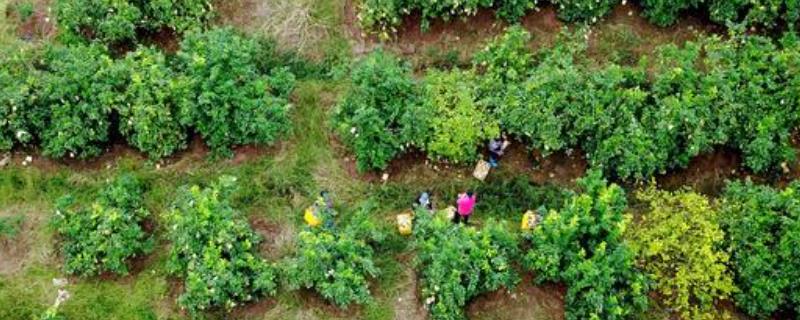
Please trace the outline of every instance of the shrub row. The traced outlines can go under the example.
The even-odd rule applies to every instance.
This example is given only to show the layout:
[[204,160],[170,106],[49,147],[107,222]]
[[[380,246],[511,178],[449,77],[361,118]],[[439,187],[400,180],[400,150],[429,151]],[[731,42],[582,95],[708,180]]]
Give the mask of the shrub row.
[[112,59],[104,48],[96,44],[46,47],[43,52],[23,51],[0,59],[0,116],[0,151],[38,143],[45,155],[55,158],[71,157],[87,158],[99,155],[116,131],[131,145],[154,159],[168,156],[186,147],[187,137],[190,131],[198,132],[216,154],[230,155],[230,148],[236,145],[273,142],[289,128],[287,96],[293,88],[294,76],[284,68],[261,70],[257,56],[273,52],[261,52],[258,42],[240,36],[231,29],[224,28],[188,34],[174,59],[153,48],[141,47],[118,60]]
[[[511,23],[518,22],[524,15],[533,10],[538,10],[537,5],[548,2],[557,8],[559,18],[568,22],[595,22],[606,15],[617,5],[627,1],[621,0],[551,0],[547,1],[529,0],[474,0],[468,1],[448,0],[442,1],[420,0],[363,0],[360,5],[358,18],[364,29],[377,32],[383,38],[389,38],[396,32],[404,17],[416,12],[421,13],[421,22],[423,30],[428,30],[431,20],[436,19],[447,20],[475,15],[481,9],[496,9],[497,17]],[[665,26],[674,24],[680,16],[690,10],[705,12],[710,16],[711,20],[720,24],[774,28],[783,25],[793,27],[800,19],[800,6],[792,0],[765,0],[743,1],[719,0],[639,0],[644,10],[643,15],[654,24]]]
[[642,315],[648,304],[648,291],[653,290],[664,309],[678,317],[688,319],[718,319],[725,316],[717,307],[719,302],[731,300],[749,315],[760,318],[767,318],[779,312],[798,312],[797,277],[800,270],[800,213],[797,208],[799,183],[795,182],[782,190],[755,185],[751,182],[729,182],[718,202],[688,190],[660,191],[652,186],[636,193],[634,199],[645,206],[639,207],[636,226],[629,225],[632,217],[627,215],[625,191],[615,185],[608,185],[595,170],[577,182],[581,192],[566,201],[561,210],[551,210],[533,231],[524,235],[530,241],[530,248],[522,259],[525,267],[535,272],[537,281],[555,281],[567,284],[566,319],[623,319]]
[[94,0],[56,0],[55,5],[55,10],[62,40],[69,43],[80,42],[87,40],[96,40],[107,43],[116,43],[135,40],[139,31],[156,32],[164,28],[168,28],[180,33],[195,29],[202,29],[214,16],[212,2],[207,0],[153,0],[143,1],[121,0],[114,1]]
[[354,150],[360,170],[384,169],[392,158],[410,148],[424,149],[430,157],[460,163],[476,160],[478,147],[501,131],[507,132],[543,154],[580,148],[591,165],[621,178],[644,179],[672,168],[683,167],[695,156],[719,146],[733,147],[743,153],[746,166],[758,173],[778,169],[796,157],[789,137],[800,121],[800,95],[795,89],[800,82],[800,44],[794,34],[788,34],[776,43],[760,36],[737,36],[726,40],[716,37],[705,37],[680,47],[670,44],[657,48],[651,59],[645,57],[635,66],[606,65],[598,67],[586,57],[587,44],[581,32],[563,34],[554,46],[532,53],[527,46],[530,35],[520,27],[512,27],[475,57],[471,70],[431,71],[420,81],[414,79],[407,66],[379,50],[354,67],[354,84],[342,101],[334,118],[339,134]]
[[[300,232],[296,240],[296,253],[279,263],[267,262],[259,253],[262,237],[253,230],[244,215],[232,205],[233,195],[237,188],[236,178],[229,176],[223,176],[207,187],[189,186],[179,189],[170,210],[164,215],[165,228],[171,244],[167,266],[169,273],[183,280],[183,291],[178,298],[179,305],[196,317],[207,311],[230,310],[236,306],[276,292],[278,275],[287,280],[289,289],[309,288],[316,290],[325,298],[343,308],[353,303],[364,304],[372,301],[369,284],[380,272],[374,261],[374,247],[383,241],[384,233],[369,220],[373,207],[366,206],[342,222],[342,227],[334,224],[324,228],[308,228]],[[131,259],[151,253],[155,238],[144,229],[145,220],[151,217],[143,205],[144,185],[132,176],[123,175],[107,185],[90,208],[79,208],[73,196],[65,196],[56,203],[58,210],[51,223],[60,237],[60,249],[65,260],[64,269],[71,274],[88,277],[108,272],[127,276]]]
[[[434,319],[464,319],[464,308],[475,296],[502,288],[512,288],[518,283],[517,262],[536,274],[535,282],[559,282],[567,285],[566,319],[625,319],[645,312],[649,304],[648,291],[655,290],[663,307],[681,318],[718,319],[717,302],[734,298],[735,304],[752,316],[764,317],[798,308],[800,290],[795,280],[800,274],[800,198],[797,193],[798,181],[781,190],[748,182],[730,182],[718,202],[684,189],[669,193],[651,187],[634,194],[641,204],[636,226],[632,227],[625,193],[618,185],[608,184],[599,171],[592,171],[578,182],[579,191],[568,196],[558,210],[546,212],[537,228],[522,234],[528,245],[521,253],[516,230],[490,219],[477,228],[454,224],[441,212],[416,211],[413,246],[417,254],[415,263],[420,279],[421,298]],[[196,186],[181,189],[165,221],[171,246],[168,269],[186,282],[178,303],[195,315],[205,310],[227,309],[275,292],[279,272],[287,279],[290,289],[309,288],[341,307],[372,302],[369,283],[380,273],[375,264],[375,250],[385,236],[370,220],[371,207],[367,206],[340,223],[299,232],[295,254],[277,265],[266,261],[258,253],[261,237],[253,231],[243,214],[231,205],[236,179],[224,176],[207,188]],[[59,234],[66,272],[87,277],[103,273],[128,274],[130,259],[152,251],[153,238],[142,227],[149,214],[142,204],[144,186],[131,176],[122,176],[107,186],[89,210],[77,207],[72,197],[60,199],[52,224]]]

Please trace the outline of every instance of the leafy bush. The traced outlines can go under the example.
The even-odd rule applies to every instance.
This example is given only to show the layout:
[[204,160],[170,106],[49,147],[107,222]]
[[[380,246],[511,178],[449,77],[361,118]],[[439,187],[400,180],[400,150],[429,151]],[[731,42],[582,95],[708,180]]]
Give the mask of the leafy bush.
[[650,209],[642,215],[641,223],[629,231],[633,250],[637,252],[640,266],[654,281],[654,289],[658,291],[665,305],[685,319],[715,319],[719,316],[714,304],[719,301],[727,299],[736,289],[731,275],[727,268],[729,256],[721,247],[725,236],[720,225],[720,214],[704,196],[689,191],[669,192],[656,190],[654,186],[635,195],[638,199],[647,203]]
[[[576,53],[586,51],[586,41],[561,37],[556,46],[540,52],[540,59],[522,79],[505,84],[506,91],[491,90],[498,94],[490,104],[496,107],[494,111],[503,129],[538,149],[546,156],[555,151],[565,149],[578,143],[569,132],[573,122],[565,110],[578,109],[580,101],[575,95],[581,94],[586,86],[584,76],[576,61]],[[521,47],[515,51],[524,52]]]
[[536,9],[539,0],[501,0],[503,1],[498,1],[496,6],[497,10],[496,14],[498,18],[500,18],[507,22],[515,22],[519,21],[530,11]]
[[645,8],[644,15],[651,23],[664,27],[674,24],[678,19],[679,15],[689,8],[697,8],[700,3],[704,2],[704,0],[641,0],[641,4]]
[[67,42],[80,42],[83,38],[96,39],[106,43],[111,43],[135,40],[138,31],[143,30],[156,31],[166,26],[180,33],[193,29],[202,28],[213,16],[211,2],[207,0],[154,0],[144,1],[122,0],[118,1],[98,0],[56,0],[55,9],[62,35]]
[[[543,206],[547,208],[560,208],[566,198],[572,194],[569,190],[552,185],[538,185],[531,182],[527,176],[522,175],[518,175],[512,178],[496,179],[479,184],[475,189],[475,193],[479,195],[480,200],[476,204],[475,211],[485,213],[495,216],[508,218],[513,217],[517,217],[521,214],[520,210],[535,209],[539,206]],[[452,193],[451,197],[453,198],[457,195]]]
[[660,154],[649,129],[639,116],[647,112],[649,94],[643,88],[646,77],[644,71],[638,68],[626,68],[612,65],[603,69],[592,72],[587,80],[587,86],[580,95],[585,100],[574,110],[567,110],[567,114],[574,115],[574,126],[570,133],[576,141],[583,141],[580,147],[586,151],[589,163],[594,167],[615,173],[619,178],[630,178],[643,179],[663,170],[668,156]]
[[733,22],[743,23],[746,25],[756,25],[771,28],[777,27],[780,22],[784,22],[790,25],[797,23],[800,18],[800,6],[793,0],[755,0],[751,1],[735,0],[712,0],[709,5],[709,12],[712,20],[721,23]]
[[146,2],[145,11],[150,21],[147,21],[147,27],[151,30],[157,30],[158,28],[167,27],[180,33],[192,30],[202,29],[215,15],[212,1],[206,0],[150,0]]
[[495,111],[503,129],[521,138],[547,155],[554,151],[567,149],[579,146],[586,152],[589,163],[623,178],[633,177],[641,179],[663,169],[666,156],[659,154],[648,129],[641,121],[640,116],[649,105],[649,94],[644,89],[646,78],[643,69],[610,65],[599,70],[587,69],[576,56],[585,52],[587,45],[579,33],[562,35],[559,44],[541,52],[539,64],[533,67],[526,78],[506,86],[507,90],[495,99]]
[[796,157],[791,141],[791,132],[800,122],[800,94],[792,87],[800,82],[800,54],[798,50],[800,46],[795,35],[789,35],[783,38],[780,47],[767,38],[755,36],[744,36],[729,40],[709,38],[705,46],[706,54],[705,65],[710,69],[708,77],[717,81],[719,93],[718,101],[727,108],[717,112],[718,121],[727,127],[729,138],[729,143],[743,152],[746,165],[757,172],[764,172],[777,167],[783,162],[794,161]]
[[597,22],[597,19],[606,15],[612,10],[614,6],[618,4],[620,0],[551,0],[552,3],[558,7],[558,17],[563,20],[568,22],[579,21],[586,21]]
[[651,94],[654,101],[654,110],[644,114],[643,121],[653,132],[654,138],[661,154],[666,155],[665,164],[669,166],[685,167],[692,158],[702,153],[710,151],[715,145],[724,145],[728,138],[727,128],[716,120],[717,113],[727,107],[718,102],[718,85],[702,71],[700,58],[703,48],[702,43],[686,42],[682,48],[671,44],[657,48],[653,65],[654,75],[651,86]]
[[478,147],[488,140],[500,136],[500,131],[497,121],[489,116],[484,107],[477,102],[476,83],[475,76],[472,72],[455,70],[449,72],[433,70],[427,74],[423,88],[423,108],[428,115],[420,118],[426,119],[430,127],[425,148],[430,157],[460,163],[474,161],[478,155]]
[[800,284],[796,281],[800,275],[800,204],[800,182],[794,182],[783,190],[777,190],[767,186],[758,186],[748,182],[731,182],[725,190],[722,205],[722,213],[736,283],[740,290],[735,296],[735,303],[752,316],[767,318],[777,311],[793,308],[800,313]]
[[796,24],[800,18],[800,6],[793,0],[674,0],[645,0],[641,2],[645,10],[644,15],[652,22],[661,26],[667,26],[675,23],[680,14],[690,9],[696,9],[707,10],[711,20],[721,24],[740,24],[744,26],[761,26],[772,29],[785,24],[791,26]]
[[143,187],[140,182],[131,176],[123,175],[104,189],[90,208],[75,209],[75,199],[69,195],[58,200],[56,214],[51,222],[62,239],[61,250],[65,259],[65,272],[85,276],[92,276],[107,272],[125,275],[129,272],[127,263],[130,259],[150,252],[153,248],[153,240],[145,231],[142,226],[149,213],[143,206]]
[[230,309],[243,302],[251,301],[264,294],[274,294],[276,287],[276,273],[273,266],[257,255],[257,248],[261,239],[251,228],[244,216],[230,205],[230,199],[235,187],[235,178],[224,176],[219,181],[207,188],[195,186],[181,190],[172,210],[168,215],[169,231],[168,236],[172,243],[168,265],[171,273],[178,275],[184,279],[184,291],[178,299],[179,304],[194,314],[201,311],[216,308]]
[[254,57],[257,52],[256,41],[241,37],[231,28],[219,28],[204,32],[194,32],[187,35],[182,42],[181,49],[177,54],[181,71],[188,76],[190,97],[181,107],[180,114],[181,124],[191,125],[201,134],[205,141],[216,154],[230,155],[230,148],[236,145],[264,143],[272,143],[289,129],[288,106],[287,95],[294,79],[286,73],[275,73],[270,76],[260,76]]
[[56,16],[63,38],[68,42],[80,42],[85,37],[96,39],[105,42],[116,42],[135,38],[139,22],[143,20],[144,13],[140,7],[130,1],[81,0],[56,0],[55,5]]
[[522,26],[516,25],[509,28],[501,35],[492,40],[485,49],[477,53],[473,59],[473,67],[480,72],[478,92],[481,101],[489,108],[493,110],[504,105],[504,97],[508,94],[509,86],[513,87],[528,76],[534,65],[533,55],[528,46],[532,36]]
[[40,97],[38,93],[41,85],[40,75],[34,67],[32,61],[38,58],[33,50],[9,52],[0,49],[0,151],[7,151],[16,146],[26,145],[35,141],[37,129],[42,126],[42,109],[39,102]]
[[421,124],[417,85],[413,79],[408,65],[402,63],[392,56],[382,51],[376,51],[357,64],[352,73],[353,85],[339,105],[333,120],[340,137],[354,150],[359,171],[364,171],[372,169],[384,170],[392,159],[412,145],[420,145],[421,133],[424,128]]
[[370,237],[364,237],[368,233],[375,230],[375,226],[367,221],[369,210],[362,210],[343,228],[314,228],[300,232],[297,241],[297,254],[286,262],[285,272],[290,286],[295,289],[302,287],[314,289],[327,299],[342,307],[346,307],[352,303],[364,304],[372,301],[369,285],[369,278],[376,278],[380,272],[373,262],[374,250],[370,243]]
[[[397,32],[397,28],[402,22],[404,17],[416,11],[421,14],[421,27],[423,31],[429,30],[431,20],[440,19],[447,21],[456,18],[463,18],[474,15],[481,9],[496,9],[496,16],[509,23],[519,22],[529,11],[536,9],[540,0],[445,0],[441,1],[421,0],[365,0],[360,3],[358,14],[359,22],[364,30],[377,32],[381,38],[387,39]],[[579,21],[595,21],[608,13],[620,0],[551,0],[558,8],[558,17],[568,22]]]
[[[413,10],[421,12],[422,18],[421,25],[424,31],[429,29],[431,19],[440,18],[447,20],[456,17],[467,16],[476,14],[478,9],[492,6],[493,0],[470,0],[466,1],[452,0],[436,1],[416,0],[405,1],[389,0],[367,0],[362,2],[359,8],[359,20],[362,26],[368,30],[379,30],[381,37],[388,38],[397,30],[395,29],[402,21],[403,16],[410,14]],[[515,10],[507,9],[505,14],[511,14]]]
[[140,48],[136,51],[130,52],[119,66],[126,82],[122,97],[124,102],[119,105],[118,110],[120,117],[120,131],[130,144],[154,159],[168,156],[181,149],[185,148],[187,137],[186,129],[178,120],[178,108],[186,97],[186,91],[185,78],[176,76],[167,64],[165,56],[154,48]]
[[46,71],[42,77],[41,104],[47,107],[45,121],[42,128],[38,128],[44,155],[59,158],[66,156],[84,158],[95,156],[101,153],[103,144],[108,142],[111,124],[110,117],[112,108],[121,102],[118,91],[120,81],[113,68],[114,62],[102,47],[95,45],[90,46],[50,47],[45,54]]
[[519,276],[511,265],[518,254],[518,243],[514,233],[509,231],[505,225],[490,219],[481,230],[454,224],[440,215],[434,215],[428,212],[418,212],[415,218],[414,236],[417,253],[416,263],[421,279],[421,292],[433,319],[465,319],[463,308],[473,298],[481,294],[499,289],[503,287],[512,288],[519,282]]
[[624,191],[616,185],[609,185],[602,179],[599,171],[591,171],[586,177],[579,180],[578,184],[583,192],[566,201],[561,211],[551,211],[529,236],[532,246],[523,259],[525,267],[537,273],[537,281],[553,281],[564,282],[568,285],[566,301],[567,307],[566,319],[623,319],[646,309],[648,284],[645,276],[635,268],[634,254],[622,238],[629,218],[623,214],[627,204]]

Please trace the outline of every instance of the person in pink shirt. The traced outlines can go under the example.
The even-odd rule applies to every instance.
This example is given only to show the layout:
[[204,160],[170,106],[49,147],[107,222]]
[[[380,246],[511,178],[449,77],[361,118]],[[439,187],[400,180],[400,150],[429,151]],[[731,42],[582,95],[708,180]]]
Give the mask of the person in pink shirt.
[[468,224],[468,221],[473,211],[476,201],[476,196],[473,192],[469,191],[468,192],[460,194],[456,202],[457,206],[457,211],[453,219],[453,223],[458,223],[463,219],[464,224]]

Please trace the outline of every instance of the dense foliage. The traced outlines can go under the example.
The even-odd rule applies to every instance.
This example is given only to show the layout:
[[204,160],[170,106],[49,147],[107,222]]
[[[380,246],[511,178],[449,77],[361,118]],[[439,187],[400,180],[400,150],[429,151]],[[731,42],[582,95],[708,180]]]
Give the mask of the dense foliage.
[[[791,130],[798,125],[798,95],[793,89],[798,83],[797,71],[800,58],[797,53],[797,40],[792,36],[787,36],[777,45],[765,38],[754,36],[739,36],[727,41],[715,37],[703,38],[698,43],[687,42],[683,48],[670,45],[659,47],[652,62],[632,67],[611,65],[596,69],[579,60],[587,46],[580,37],[571,36],[564,39],[555,46],[540,52],[538,64],[534,64],[526,79],[508,84],[506,91],[494,90],[495,111],[503,129],[527,141],[544,153],[578,147],[587,153],[587,158],[592,165],[623,178],[644,178],[671,168],[686,166],[692,158],[717,146],[726,145],[743,151],[746,166],[758,172],[773,170],[794,159],[790,140]],[[652,76],[646,76],[645,70],[651,70]]]
[[[496,16],[504,21],[512,23],[517,22],[527,13],[538,8],[539,0],[451,0],[435,1],[427,0],[365,0],[360,3],[358,17],[362,27],[367,30],[378,32],[383,39],[389,38],[395,33],[405,17],[414,12],[419,12],[421,16],[421,29],[428,30],[433,19],[441,19],[446,21],[456,18],[462,18],[475,15],[481,9],[496,9]],[[577,21],[588,21],[593,22],[609,13],[612,8],[620,2],[619,0],[552,0],[549,1],[558,7],[558,17],[568,22]]]
[[32,50],[8,52],[9,50],[0,50],[0,151],[7,151],[16,146],[27,145],[35,141],[34,133],[43,120],[39,118],[42,114],[38,101],[40,97],[36,94],[42,82],[32,63],[37,58]]
[[625,193],[619,186],[607,184],[598,171],[593,171],[577,182],[583,193],[574,196],[568,200],[560,211],[552,211],[545,216],[543,221],[528,235],[532,246],[523,259],[525,266],[536,273],[538,281],[550,281],[563,282],[567,285],[566,310],[566,319],[624,319],[645,309],[647,305],[648,282],[645,276],[636,269],[634,253],[622,237],[629,219],[623,212],[626,207]]
[[130,259],[150,252],[153,248],[153,240],[143,229],[144,220],[149,217],[149,212],[143,207],[143,185],[132,176],[122,175],[104,189],[91,207],[75,208],[75,199],[69,195],[58,201],[56,214],[51,222],[61,238],[61,250],[65,260],[64,268],[67,273],[85,276],[92,276],[107,272],[124,275],[129,272],[128,263]]
[[722,24],[742,24],[746,26],[761,26],[769,28],[773,28],[783,25],[795,26],[800,19],[800,5],[794,0],[754,0],[750,1],[734,0],[642,0],[642,4],[645,9],[645,16],[652,22],[661,26],[671,25],[678,19],[679,15],[686,13],[690,9],[699,9],[707,11],[712,21]]
[[477,100],[477,92],[475,75],[468,71],[443,71],[433,70],[428,73],[423,85],[422,106],[426,113],[422,118],[426,120],[430,128],[427,134],[425,148],[431,158],[442,159],[457,163],[474,161],[478,155],[478,149],[485,141],[500,136],[500,131],[497,121],[491,117]]
[[618,0],[551,0],[552,3],[558,7],[558,17],[563,20],[568,22],[579,21],[587,21],[596,22],[598,17],[602,17],[609,13],[614,6],[621,2]]
[[433,320],[465,319],[464,307],[473,298],[481,294],[503,288],[511,288],[518,283],[519,277],[511,264],[518,255],[518,242],[514,233],[509,231],[505,224],[489,220],[480,230],[462,225],[455,225],[440,214],[421,210],[416,213],[414,231],[415,245],[417,252],[416,264],[421,281],[421,293]]
[[132,146],[147,154],[152,160],[168,156],[181,149],[186,148],[187,130],[178,120],[179,106],[183,104],[187,94],[185,78],[177,76],[168,66],[164,55],[155,49],[151,48],[140,48],[129,53],[123,61],[119,62],[118,66],[125,82],[122,97],[123,101],[117,109],[120,118],[119,125],[119,130]]
[[50,47],[45,54],[46,71],[42,76],[42,88],[39,99],[47,111],[44,123],[39,123],[39,136],[44,155],[56,158],[68,157],[86,158],[96,156],[102,152],[104,144],[108,142],[111,128],[110,113],[121,101],[118,91],[120,80],[115,74],[114,62],[107,54],[104,48],[97,45],[84,46],[80,45],[68,47]]
[[[530,34],[520,25],[510,27],[498,38],[488,43],[485,49],[477,53],[473,59],[474,68],[480,72],[478,91],[479,98],[484,105],[492,110],[503,107],[506,102],[504,98],[507,93],[508,87],[514,85],[527,77],[532,68],[534,61],[534,57],[528,46],[532,38]],[[499,118],[502,126],[505,119]]]
[[[519,49],[495,53],[490,51],[497,46],[508,46],[509,39],[515,44],[521,36],[500,38],[483,54],[495,55],[494,59],[516,59],[520,61],[519,66],[529,65],[528,71],[515,66],[510,73],[518,80],[506,79],[502,89],[484,90],[491,93],[487,98],[501,124],[502,129],[518,137],[546,155],[556,151],[579,147],[587,153],[587,158],[592,166],[606,170],[624,178],[632,177],[639,178],[649,176],[663,168],[666,155],[660,155],[651,135],[640,117],[649,105],[648,93],[644,88],[647,78],[642,68],[612,65],[596,70],[589,70],[580,59],[587,47],[581,33],[570,34],[564,33],[556,45],[539,52],[537,63],[525,63],[524,46],[512,45]],[[490,78],[497,73],[488,69]],[[525,32],[512,29],[513,33]]]
[[205,310],[220,308],[230,309],[241,303],[251,301],[262,295],[275,293],[276,287],[276,276],[275,267],[257,255],[258,244],[262,240],[251,228],[245,217],[231,206],[230,199],[236,183],[233,177],[223,176],[214,184],[207,188],[195,186],[181,190],[172,210],[168,215],[169,227],[169,238],[172,243],[169,260],[170,271],[184,279],[184,291],[178,299],[179,304],[193,313]]
[[[507,22],[517,22],[544,1],[532,0],[469,0],[465,1],[451,0],[440,1],[420,0],[365,0],[360,3],[358,17],[362,27],[366,30],[378,32],[382,38],[389,38],[395,33],[405,17],[415,13],[421,14],[421,26],[423,30],[429,29],[431,20],[436,19],[448,20],[473,16],[481,9],[496,9],[496,16]],[[681,16],[692,11],[706,13],[712,21],[724,25],[737,29],[741,27],[762,27],[772,29],[784,26],[795,27],[800,20],[800,5],[794,0],[640,0],[639,2],[644,9],[643,15],[651,22],[659,26],[668,26],[674,24]],[[558,18],[567,22],[596,22],[610,12],[615,6],[628,1],[614,0],[549,0],[557,9]]]
[[381,170],[386,168],[390,160],[411,146],[421,144],[419,134],[425,129],[420,124],[420,106],[418,102],[417,84],[412,77],[409,66],[383,51],[376,51],[355,65],[352,75],[353,84],[339,105],[333,120],[340,137],[354,150],[358,168],[362,171],[373,169]]
[[800,192],[800,183],[794,182],[783,190],[777,190],[767,186],[757,186],[749,181],[730,183],[725,190],[722,211],[736,284],[741,291],[734,295],[736,304],[751,315],[765,318],[780,310],[787,310],[794,308],[794,312],[800,312],[800,284],[797,280],[800,275]]
[[[591,166],[619,178],[642,180],[670,169],[684,167],[696,156],[722,146],[741,150],[746,167],[760,173],[786,169],[788,163],[795,159],[791,138],[792,130],[800,124],[800,95],[795,89],[800,83],[800,41],[791,33],[776,41],[759,36],[735,35],[729,39],[711,36],[687,42],[681,47],[671,44],[656,47],[652,59],[645,58],[631,67],[612,64],[598,66],[587,57],[586,30],[562,33],[553,45],[533,53],[527,47],[530,36],[522,27],[511,27],[475,56],[469,70],[429,71],[421,82],[422,89],[414,99],[411,80],[402,78],[407,89],[401,96],[403,101],[420,101],[421,110],[407,106],[406,111],[413,114],[413,121],[426,142],[424,148],[430,158],[457,162],[468,162],[476,160],[478,147],[502,131],[510,134],[546,156],[554,152],[582,150]],[[359,160],[365,155],[380,155],[380,163],[386,164],[397,151],[399,141],[391,148],[375,143],[363,143],[356,149]],[[359,132],[359,141],[382,141],[398,135],[375,129]],[[359,127],[378,128],[386,125],[383,117],[361,117]],[[339,133],[348,137],[343,126]]]
[[688,191],[670,192],[657,190],[653,187],[635,194],[638,200],[647,203],[649,209],[642,214],[641,221],[636,227],[629,230],[632,247],[637,254],[640,266],[654,280],[654,288],[660,295],[663,304],[684,319],[715,319],[719,317],[719,312],[715,307],[715,303],[729,298],[735,290],[732,277],[727,267],[730,255],[723,250],[724,233],[720,225],[720,214],[704,196]]
[[84,38],[110,43],[135,40],[138,32],[143,30],[153,32],[158,31],[162,28],[169,28],[180,33],[193,29],[203,28],[214,14],[210,0],[151,0],[145,1],[123,0],[112,1],[104,0],[58,0],[54,4],[58,23],[62,32],[62,37],[69,42],[80,41]]
[[381,240],[382,235],[376,231],[376,226],[368,220],[370,211],[365,208],[358,212],[344,227],[338,226],[331,228],[310,228],[299,233],[296,246],[297,254],[286,262],[285,268],[286,278],[290,287],[296,289],[301,287],[314,289],[327,299],[342,307],[346,307],[353,303],[363,304],[371,301],[372,297],[369,287],[369,280],[377,277],[380,271],[375,265],[373,260],[374,253],[373,242]]
[[295,78],[289,73],[276,70],[271,75],[265,76],[259,73],[255,58],[258,51],[257,43],[253,40],[241,36],[230,28],[218,28],[205,32],[192,32],[183,39],[180,50],[177,54],[181,71],[188,77],[189,97],[181,107],[180,118],[183,125],[192,125],[216,154],[229,155],[233,146],[247,144],[267,144],[272,143],[289,129],[288,104],[288,96]]
[[295,76],[276,61],[265,67],[264,61],[277,58],[277,51],[266,51],[254,40],[239,35],[231,29],[214,29],[207,32],[192,33],[185,38],[177,58],[177,67],[163,53],[154,48],[140,47],[115,61],[105,48],[97,44],[64,46],[48,45],[43,50],[31,49],[3,53],[0,58],[0,150],[6,151],[16,147],[39,145],[44,155],[53,158],[89,158],[99,155],[115,137],[122,136],[132,146],[154,159],[164,158],[186,147],[189,132],[198,132],[217,155],[229,155],[233,146],[245,144],[273,143],[290,129],[288,96],[294,88]]

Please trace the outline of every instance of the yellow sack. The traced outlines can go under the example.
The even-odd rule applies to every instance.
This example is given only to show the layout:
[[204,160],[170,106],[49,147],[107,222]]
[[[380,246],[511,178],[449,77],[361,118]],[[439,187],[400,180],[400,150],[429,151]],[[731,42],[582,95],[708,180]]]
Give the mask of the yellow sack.
[[307,224],[312,227],[316,227],[320,225],[322,223],[322,219],[319,218],[316,213],[314,206],[309,206],[305,211],[304,215],[304,219]]
[[404,213],[397,215],[397,222],[399,233],[404,236],[412,234],[413,224],[413,213]]
[[529,231],[534,229],[538,223],[538,218],[535,212],[529,210],[523,215],[521,225],[521,230],[525,231]]
[[448,206],[444,211],[443,209],[443,213],[447,220],[453,220],[453,219],[457,213],[457,209],[453,206]]

